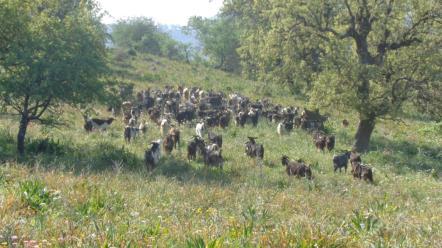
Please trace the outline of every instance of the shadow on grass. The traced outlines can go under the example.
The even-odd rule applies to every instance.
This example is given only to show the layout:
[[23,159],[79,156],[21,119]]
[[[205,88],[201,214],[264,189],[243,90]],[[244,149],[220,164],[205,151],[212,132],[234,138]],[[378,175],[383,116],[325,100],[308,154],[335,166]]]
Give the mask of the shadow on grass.
[[204,165],[196,167],[183,160],[177,158],[172,156],[166,156],[168,157],[163,157],[158,167],[154,171],[153,175],[161,175],[166,177],[173,178],[181,182],[207,183],[210,184],[214,183],[223,185],[231,183],[231,177],[235,175],[224,169],[209,167]]
[[382,163],[385,165],[391,165],[399,174],[410,170],[413,171],[427,171],[434,170],[438,173],[442,173],[442,146],[440,145],[434,146],[424,145],[403,141],[392,140],[382,137],[376,137],[371,142],[370,157],[375,158],[378,163]]
[[[16,141],[12,135],[3,130],[0,130],[0,164],[6,161],[17,162],[31,166],[38,166],[45,169],[55,169],[67,171],[72,171],[77,174],[82,173],[97,173],[105,171],[113,171],[117,169],[122,169],[129,172],[133,172],[142,173],[145,168],[143,154],[136,154],[131,151],[125,146],[118,147],[109,142],[102,142],[91,144],[87,144],[77,145],[50,139],[36,139],[28,138],[26,142],[26,156],[23,158],[19,158],[16,151]],[[164,156],[152,176],[157,176],[161,175],[166,177],[173,178],[181,182],[229,184],[230,180],[231,174],[225,170],[203,166],[194,166],[179,158],[172,156]]]

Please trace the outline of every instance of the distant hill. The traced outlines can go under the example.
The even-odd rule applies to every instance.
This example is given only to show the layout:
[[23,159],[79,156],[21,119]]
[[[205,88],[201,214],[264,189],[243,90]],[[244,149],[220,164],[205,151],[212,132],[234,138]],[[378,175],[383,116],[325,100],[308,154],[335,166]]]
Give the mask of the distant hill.
[[[195,34],[187,34],[182,31],[182,27],[178,25],[172,25],[158,24],[158,26],[162,32],[166,33],[173,39],[182,43],[189,44],[197,50],[201,50],[202,49],[202,45],[198,39],[197,39]],[[107,31],[110,35],[112,32],[112,25],[110,24],[106,25]],[[108,48],[109,47],[113,47],[113,42],[109,39],[107,43]]]

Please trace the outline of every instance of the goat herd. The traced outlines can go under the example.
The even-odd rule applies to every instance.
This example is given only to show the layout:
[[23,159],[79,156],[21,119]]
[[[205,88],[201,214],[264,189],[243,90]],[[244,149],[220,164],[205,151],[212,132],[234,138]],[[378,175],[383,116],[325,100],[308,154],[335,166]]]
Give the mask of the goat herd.
[[[253,101],[246,97],[236,93],[227,96],[221,92],[206,91],[196,87],[190,88],[179,87],[175,89],[167,86],[162,90],[157,89],[153,90],[149,89],[137,93],[136,97],[126,96],[118,106],[108,107],[114,117],[105,120],[85,117],[84,129],[89,132],[95,129],[104,130],[114,121],[117,113],[122,113],[122,121],[126,124],[123,133],[125,141],[129,143],[141,133],[146,133],[148,123],[140,118],[145,113],[153,123],[159,126],[162,138],[151,142],[150,148],[145,151],[144,158],[147,169],[152,170],[159,164],[162,149],[165,154],[170,154],[173,150],[179,148],[181,139],[179,126],[185,124],[195,127],[195,133],[187,145],[187,160],[196,160],[198,155],[202,157],[205,165],[223,168],[224,160],[222,154],[223,139],[221,135],[214,133],[209,129],[218,126],[224,129],[228,127],[232,118],[236,126],[243,127],[248,123],[255,127],[260,119],[266,118],[271,122],[278,123],[276,131],[280,136],[289,133],[294,127],[303,129],[312,133],[313,141],[317,149],[322,151],[326,148],[330,151],[334,149],[336,136],[325,134],[323,123],[328,117],[320,115],[318,110],[312,111],[305,109],[300,113],[297,107],[284,107],[280,105],[272,104],[268,99]],[[356,178],[373,182],[372,168],[363,164],[360,155],[354,152],[345,152],[333,157],[334,172],[344,167],[346,173],[349,160],[352,166],[351,173]],[[282,165],[286,166],[286,171],[289,176],[305,177],[313,180],[312,168],[301,159],[291,162],[288,156],[283,155],[281,159]],[[257,137],[249,137],[245,145],[245,154],[257,160],[262,166],[264,157],[264,146],[256,142]],[[348,127],[349,122],[345,119],[342,123],[344,127]],[[206,132],[208,140],[204,138]]]

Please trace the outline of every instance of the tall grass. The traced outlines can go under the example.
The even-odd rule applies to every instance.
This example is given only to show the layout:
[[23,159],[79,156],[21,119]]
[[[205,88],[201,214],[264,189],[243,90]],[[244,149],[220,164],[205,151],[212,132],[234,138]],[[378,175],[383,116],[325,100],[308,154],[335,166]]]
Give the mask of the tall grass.
[[[352,178],[349,173],[333,173],[332,158],[335,152],[317,152],[308,133],[298,129],[289,135],[278,138],[275,124],[261,121],[257,127],[218,129],[213,130],[223,135],[223,156],[227,159],[223,170],[205,167],[201,160],[188,162],[186,158],[186,144],[195,130],[188,126],[181,126],[183,141],[179,150],[162,159],[158,168],[150,174],[143,165],[143,152],[151,141],[159,137],[159,129],[154,125],[149,125],[147,134],[139,137],[131,145],[123,141],[123,124],[118,121],[106,131],[87,134],[82,129],[82,117],[74,110],[66,109],[64,117],[70,125],[46,132],[37,125],[30,126],[26,160],[18,161],[15,152],[16,119],[12,116],[0,120],[0,243],[6,246],[14,243],[23,246],[32,239],[42,246],[118,247],[122,246],[141,247],[153,246],[164,247],[438,247],[442,241],[441,181],[436,176],[442,171],[440,124],[410,120],[403,125],[387,121],[378,123],[373,139],[372,151],[362,158],[374,167],[375,184],[369,184]],[[174,62],[150,56],[140,56],[124,62],[124,66],[114,65],[120,72],[119,79],[134,83],[138,89],[175,84],[195,85],[228,92],[239,91],[257,98],[266,95],[276,102],[300,106],[304,104],[289,96],[284,89],[274,88],[263,90],[266,84],[248,81],[202,67]],[[356,123],[352,116],[332,112],[331,120],[326,123],[327,129],[337,135],[337,151],[350,148]],[[312,166],[315,179],[311,181],[287,177],[279,158],[284,154],[293,159],[302,158]],[[244,155],[243,144],[250,135],[256,136],[266,149],[265,164],[261,172],[254,161]],[[49,148],[44,152],[38,153],[37,145],[46,140]],[[343,129],[339,124],[342,118],[350,119],[350,129]],[[109,114],[101,107],[97,107],[99,114],[105,116]]]

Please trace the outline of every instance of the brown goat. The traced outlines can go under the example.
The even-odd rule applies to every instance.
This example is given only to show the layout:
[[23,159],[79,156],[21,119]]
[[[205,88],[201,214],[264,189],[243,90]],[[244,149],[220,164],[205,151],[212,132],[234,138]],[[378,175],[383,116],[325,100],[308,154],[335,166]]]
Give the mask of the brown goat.
[[352,164],[352,173],[354,178],[363,179],[372,183],[373,183],[373,175],[372,168],[363,164],[359,162],[356,162]]
[[174,147],[174,143],[172,135],[169,134],[164,138],[163,143],[163,148],[166,154],[170,154],[172,151]]
[[321,151],[325,151],[324,150],[327,144],[326,136],[319,135],[318,137],[314,139],[314,142],[317,149]]
[[361,163],[362,162],[360,154],[353,152],[351,152],[350,157],[350,161],[351,165],[358,163]]
[[172,136],[173,144],[173,146],[176,150],[179,146],[180,142],[180,130],[174,127],[172,127],[169,131],[168,135]]
[[313,178],[312,172],[310,166],[306,165],[302,160],[294,161],[289,161],[288,157],[284,155],[281,159],[281,163],[286,166],[286,173],[290,176],[302,177],[306,177],[307,179],[312,180]]

